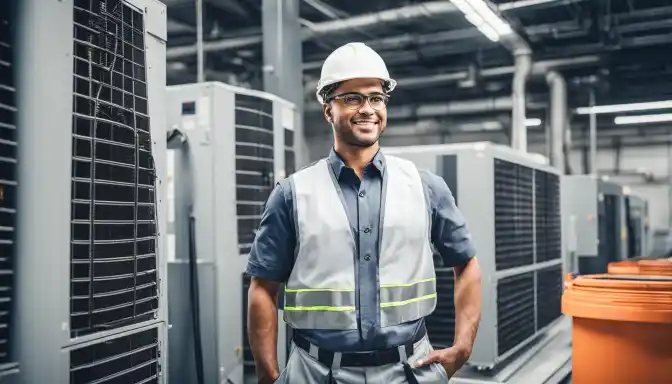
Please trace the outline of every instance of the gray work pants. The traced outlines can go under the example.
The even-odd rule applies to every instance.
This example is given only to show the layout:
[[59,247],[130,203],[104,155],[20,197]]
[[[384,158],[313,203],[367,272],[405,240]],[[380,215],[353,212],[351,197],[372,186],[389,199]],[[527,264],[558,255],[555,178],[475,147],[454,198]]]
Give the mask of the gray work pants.
[[[285,368],[275,383],[284,384],[386,384],[397,384],[408,383],[402,362],[395,363],[374,367],[339,367],[336,363],[333,367],[328,367],[319,362],[310,353],[299,347],[292,345],[289,359]],[[417,368],[413,367],[414,363],[423,358],[433,351],[426,335],[424,338],[415,343],[412,356],[408,356],[408,362],[418,383],[446,384],[450,380],[441,364],[433,364]],[[332,381],[329,381],[330,368]]]

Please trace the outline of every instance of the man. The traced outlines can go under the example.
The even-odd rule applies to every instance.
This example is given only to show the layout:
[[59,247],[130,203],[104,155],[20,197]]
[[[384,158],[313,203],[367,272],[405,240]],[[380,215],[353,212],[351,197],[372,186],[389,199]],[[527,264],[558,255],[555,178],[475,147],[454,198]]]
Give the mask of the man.
[[[260,383],[310,384],[315,383],[445,383],[469,359],[481,313],[480,271],[465,223],[445,182],[434,174],[416,169],[413,163],[380,153],[378,141],[386,126],[386,106],[389,94],[395,86],[381,57],[363,43],[349,43],[335,50],[324,62],[317,92],[326,120],[333,126],[334,146],[329,156],[300,170],[277,185],[269,197],[250,256],[247,272],[252,278],[249,293],[248,323],[249,337]],[[436,287],[432,248],[442,256],[445,265],[454,267],[456,279],[455,290],[456,326],[454,347],[433,352],[427,337],[424,318],[435,309]],[[277,298],[281,283],[285,283],[284,316],[286,323],[294,330],[292,352],[282,373],[277,368]]]

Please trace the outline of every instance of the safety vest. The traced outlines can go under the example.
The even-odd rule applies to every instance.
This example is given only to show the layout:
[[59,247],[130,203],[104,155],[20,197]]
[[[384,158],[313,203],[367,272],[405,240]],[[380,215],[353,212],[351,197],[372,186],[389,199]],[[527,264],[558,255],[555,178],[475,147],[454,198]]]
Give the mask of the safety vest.
[[[297,236],[295,265],[286,284],[284,302],[284,321],[295,329],[357,330],[355,291],[355,260],[357,256],[354,237],[346,212],[342,194],[328,161],[323,159],[291,175]],[[383,328],[419,319],[432,313],[436,305],[436,281],[430,239],[430,217],[420,175],[414,164],[409,161],[386,155],[386,193],[381,204],[379,274],[380,321]],[[366,236],[366,229],[361,229],[360,236]],[[372,254],[371,262],[376,262]]]

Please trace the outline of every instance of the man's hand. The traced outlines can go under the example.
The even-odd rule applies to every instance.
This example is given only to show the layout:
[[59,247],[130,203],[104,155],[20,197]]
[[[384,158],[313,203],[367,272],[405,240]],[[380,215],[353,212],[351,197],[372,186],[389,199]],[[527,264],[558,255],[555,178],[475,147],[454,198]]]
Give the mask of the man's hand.
[[422,359],[417,361],[415,365],[417,367],[425,366],[434,363],[438,363],[442,365],[447,373],[448,377],[452,377],[466,362],[468,360],[471,353],[470,349],[458,346],[455,346],[445,349],[434,351]]

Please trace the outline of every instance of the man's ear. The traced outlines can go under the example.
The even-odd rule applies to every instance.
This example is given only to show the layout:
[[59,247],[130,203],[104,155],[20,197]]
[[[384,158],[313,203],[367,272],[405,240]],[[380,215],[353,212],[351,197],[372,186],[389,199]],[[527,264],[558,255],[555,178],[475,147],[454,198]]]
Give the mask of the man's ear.
[[330,104],[328,103],[326,103],[322,105],[323,113],[326,120],[331,124],[333,123],[332,112],[332,108]]

